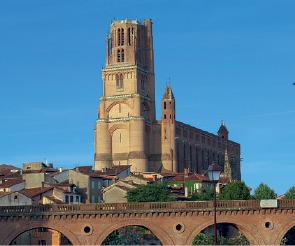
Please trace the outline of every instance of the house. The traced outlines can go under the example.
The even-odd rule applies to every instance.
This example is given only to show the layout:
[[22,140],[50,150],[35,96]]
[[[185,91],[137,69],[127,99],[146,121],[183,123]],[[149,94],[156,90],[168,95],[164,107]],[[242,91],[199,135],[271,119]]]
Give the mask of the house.
[[30,203],[33,205],[42,204],[43,200],[43,196],[52,196],[53,192],[53,187],[37,187],[35,188],[26,188],[20,191],[17,191],[21,194],[31,199],[32,202]]
[[1,164],[0,167],[0,183],[4,182],[8,180],[15,179],[20,179],[21,177],[21,169],[16,167],[12,165]]
[[82,199],[82,194],[78,192],[77,188],[75,184],[71,184],[67,181],[57,184],[44,184],[45,187],[54,187],[52,195],[45,198],[43,198],[43,203],[46,204],[62,204],[60,203],[69,204],[77,204],[81,203]]
[[82,197],[82,203],[98,203],[102,202],[103,196],[102,192],[102,188],[107,187],[113,183],[117,180],[122,179],[129,175],[130,175],[130,166],[126,165],[121,166],[114,166],[111,168],[100,171],[93,171],[91,166],[75,167],[77,168],[69,170],[69,180],[70,184],[75,184],[77,187],[77,191],[81,193]]
[[13,206],[28,205],[32,205],[32,199],[27,196],[23,194],[18,191],[13,191],[15,192],[0,192],[0,202],[1,206]]
[[123,180],[118,180],[118,181],[103,189],[103,199],[104,203],[126,203],[127,201],[126,195],[128,190],[138,187],[138,184],[136,184],[131,180],[127,181]]
[[47,165],[42,162],[26,162],[28,163],[23,163],[23,167],[22,169],[23,173],[27,173],[31,171],[37,171],[46,173],[50,173],[57,172],[58,170],[54,168],[53,169],[53,164],[51,163]]
[[139,173],[135,174],[133,173],[123,179],[125,181],[131,181],[136,184],[146,184],[154,182],[157,180],[157,176],[156,173],[154,173],[151,175],[143,175],[143,173]]
[[0,192],[8,192],[17,191],[21,190],[25,188],[25,181],[21,179],[11,179],[6,181],[1,184],[0,185]]
[[213,185],[209,178],[203,175],[193,172],[189,172],[189,170],[185,168],[185,172],[181,173],[176,173],[174,177],[167,183],[170,187],[172,192],[178,194],[175,196],[183,196],[187,197],[194,192],[202,188],[203,187],[212,187]]
[[25,183],[25,187],[27,188],[42,187],[44,183],[48,183],[55,184],[58,182],[55,179],[50,176],[50,174],[44,172],[36,171],[31,171],[29,172],[23,173],[22,178],[26,181]]

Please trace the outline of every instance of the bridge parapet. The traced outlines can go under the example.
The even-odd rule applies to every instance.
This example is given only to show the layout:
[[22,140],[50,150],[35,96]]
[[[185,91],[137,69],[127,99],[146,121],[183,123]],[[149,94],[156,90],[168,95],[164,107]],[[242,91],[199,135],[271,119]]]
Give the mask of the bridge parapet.
[[[95,204],[76,204],[54,205],[37,205],[15,206],[0,206],[0,217],[37,215],[44,214],[83,214],[87,213],[94,214],[117,213],[138,213],[161,212],[166,211],[164,212],[199,211],[211,211],[213,208],[213,202],[204,201],[196,202],[190,201],[192,202],[162,202],[140,203],[117,203]],[[261,209],[259,200],[235,200],[231,201],[217,201],[217,210],[221,211],[226,210],[259,210]],[[278,207],[283,209],[295,207],[295,200],[279,200]]]

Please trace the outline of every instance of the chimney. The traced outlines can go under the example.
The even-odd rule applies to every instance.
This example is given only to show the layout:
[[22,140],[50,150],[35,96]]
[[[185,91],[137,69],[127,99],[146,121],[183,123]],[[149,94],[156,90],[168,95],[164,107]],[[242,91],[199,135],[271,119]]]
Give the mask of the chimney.
[[62,172],[63,170],[63,168],[61,166],[59,169],[59,172]]
[[48,166],[49,168],[53,168],[53,163],[49,163]]

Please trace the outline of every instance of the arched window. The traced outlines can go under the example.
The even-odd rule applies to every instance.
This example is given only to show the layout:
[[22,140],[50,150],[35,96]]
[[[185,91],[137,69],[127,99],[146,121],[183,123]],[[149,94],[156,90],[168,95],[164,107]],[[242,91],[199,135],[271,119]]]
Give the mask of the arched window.
[[120,75],[116,75],[116,88],[118,89],[122,89],[124,86],[124,75],[122,74],[118,74]]
[[131,43],[131,31],[129,26],[127,36],[127,44],[130,45]]
[[118,40],[117,38],[117,45],[120,46],[121,42],[121,29],[118,29],[117,36]]
[[121,52],[121,61],[124,62],[124,49],[122,49]]
[[166,102],[164,102],[164,109],[166,109]]
[[124,45],[124,30],[122,27],[121,32],[121,45]]

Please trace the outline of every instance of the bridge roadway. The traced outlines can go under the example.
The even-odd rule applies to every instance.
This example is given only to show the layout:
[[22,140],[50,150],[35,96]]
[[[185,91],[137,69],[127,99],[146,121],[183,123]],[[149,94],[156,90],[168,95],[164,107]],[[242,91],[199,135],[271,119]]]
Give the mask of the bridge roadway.
[[[213,224],[213,202],[164,202],[160,203],[131,203],[109,204],[44,205],[24,206],[0,206],[0,245],[8,245],[12,240],[25,231],[39,227],[47,227],[58,231],[62,233],[75,245],[100,245],[111,232],[122,227],[132,225],[142,226],[148,228],[161,241],[163,245],[191,245],[194,238],[199,233],[205,228]],[[260,207],[260,201],[248,200],[250,201],[217,201],[217,223],[227,223],[234,224],[246,237],[251,245],[279,245],[284,236],[295,224],[295,200],[279,200],[277,208],[264,208]]]

